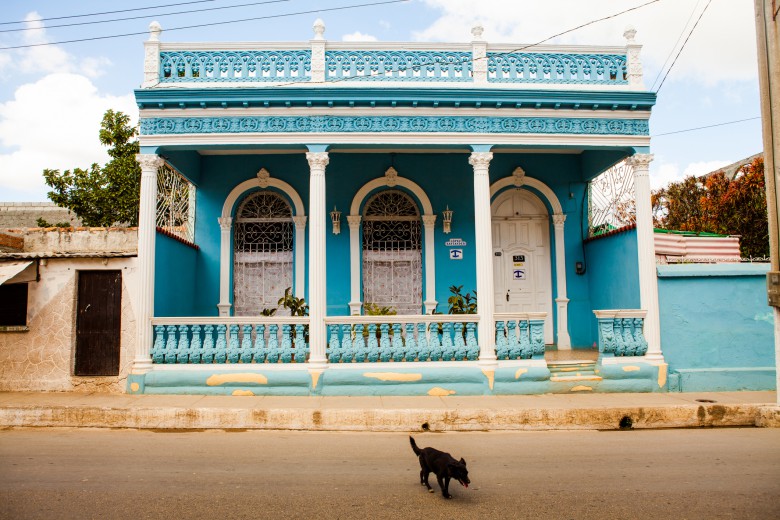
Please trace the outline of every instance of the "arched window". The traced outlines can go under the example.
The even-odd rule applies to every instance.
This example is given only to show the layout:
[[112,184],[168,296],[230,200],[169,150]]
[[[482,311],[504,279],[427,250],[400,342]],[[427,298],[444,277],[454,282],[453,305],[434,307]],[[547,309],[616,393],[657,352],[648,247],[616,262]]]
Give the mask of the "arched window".
[[422,305],[422,254],[421,219],[418,207],[410,196],[400,190],[386,190],[375,195],[365,204],[363,219],[363,302],[383,307],[392,307],[400,314],[420,314]]
[[234,316],[260,315],[264,309],[277,307],[277,302],[284,294],[285,289],[292,286],[294,229],[291,206],[283,197],[273,191],[263,190],[249,194],[239,205],[234,223],[234,256],[233,287]]

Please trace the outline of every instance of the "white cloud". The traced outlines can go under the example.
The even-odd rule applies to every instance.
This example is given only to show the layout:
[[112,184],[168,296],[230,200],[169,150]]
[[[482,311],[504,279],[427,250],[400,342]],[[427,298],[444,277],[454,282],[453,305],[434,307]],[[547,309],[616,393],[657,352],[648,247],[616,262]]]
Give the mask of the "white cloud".
[[[533,43],[595,19],[606,17],[630,7],[625,2],[617,0],[558,0],[554,2],[522,2],[522,8],[517,0],[480,0],[477,18],[473,0],[422,0],[431,8],[441,12],[441,16],[430,26],[414,35],[416,39],[424,41],[471,41],[470,29],[477,22],[481,22],[485,29],[483,37],[489,42]],[[757,73],[755,26],[752,2],[716,1],[710,5],[687,44],[667,81],[692,80],[709,85],[727,80],[755,80]],[[689,19],[691,27],[706,4],[699,0],[677,0],[657,3],[589,26],[565,35],[549,43],[604,45],[624,45],[623,32],[627,24],[637,28],[637,42],[643,44],[642,57],[645,67],[645,84],[650,87],[657,73],[672,52],[673,48]],[[690,17],[696,5],[696,13]]]
[[350,34],[346,34],[342,36],[342,41],[355,42],[370,42],[377,41],[376,37],[372,35],[362,33],[359,31]]
[[29,194],[30,200],[44,200],[48,188],[43,181],[42,170],[46,168],[60,169],[87,168],[94,162],[105,163],[108,159],[105,149],[99,142],[98,134],[103,113],[110,108],[121,111],[134,117],[137,112],[132,94],[120,97],[100,95],[89,79],[80,75],[65,73],[49,74],[36,82],[23,85],[16,90],[14,99],[0,105],[0,145],[9,152],[0,155],[0,193],[12,190]]
[[664,187],[673,182],[678,182],[689,176],[700,176],[715,171],[724,166],[731,164],[731,161],[720,160],[692,162],[683,168],[679,164],[673,163],[665,163],[661,162],[657,166],[651,162],[650,176],[651,188],[655,190]]

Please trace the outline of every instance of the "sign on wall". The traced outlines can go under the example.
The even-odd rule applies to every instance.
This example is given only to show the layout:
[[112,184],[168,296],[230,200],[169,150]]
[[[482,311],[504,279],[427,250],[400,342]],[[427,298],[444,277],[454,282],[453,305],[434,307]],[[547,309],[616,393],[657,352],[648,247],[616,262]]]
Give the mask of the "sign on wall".
[[463,250],[461,249],[450,249],[450,253],[449,255],[451,260],[462,260],[463,256]]
[[460,238],[453,238],[445,242],[445,246],[450,247],[462,247],[467,245],[467,243]]

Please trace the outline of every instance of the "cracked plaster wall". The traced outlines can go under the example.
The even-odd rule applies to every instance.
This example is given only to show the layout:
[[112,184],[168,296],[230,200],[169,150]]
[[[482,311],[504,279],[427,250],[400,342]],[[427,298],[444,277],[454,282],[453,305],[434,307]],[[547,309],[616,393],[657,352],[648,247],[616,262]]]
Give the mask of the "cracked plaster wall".
[[[105,265],[103,259],[50,259],[39,267],[40,281],[29,283],[28,310],[28,332],[0,332],[0,391],[99,391],[117,393],[124,392],[135,351],[136,330],[135,309],[137,277],[137,258],[117,258],[107,260]],[[120,337],[120,367],[118,376],[92,377],[73,376],[75,349],[77,283],[76,279],[78,270],[120,270],[122,274],[121,324]]]

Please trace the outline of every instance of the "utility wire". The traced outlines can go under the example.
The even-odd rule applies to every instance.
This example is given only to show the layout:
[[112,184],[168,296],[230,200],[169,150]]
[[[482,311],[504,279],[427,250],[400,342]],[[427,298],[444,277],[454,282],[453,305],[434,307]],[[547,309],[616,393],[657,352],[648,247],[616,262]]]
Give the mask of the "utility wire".
[[[215,22],[165,29],[167,32],[181,30],[237,23],[251,21],[271,19],[324,12],[328,12],[383,5],[400,3],[410,1],[408,0],[386,0],[377,2],[360,4],[321,9],[316,9],[291,13],[287,13],[248,18],[219,22]],[[137,32],[120,34],[85,38],[55,42],[47,42],[34,44],[0,47],[0,50],[9,50],[72,43],[101,40],[132,36],[145,35],[149,33],[147,30],[142,32]]]
[[[289,2],[293,0],[266,0],[263,1],[225,6],[164,13],[147,14],[129,17],[93,21],[79,22],[55,25],[48,25],[44,27],[47,30],[55,28],[88,25],[117,22],[152,17],[150,16],[158,17],[221,10],[275,3]],[[5,33],[38,30],[41,28],[33,27],[0,30],[0,33]],[[36,22],[40,20],[30,20],[30,22]]]
[[[182,2],[139,8],[127,9],[94,13],[44,18],[38,19],[33,21],[45,21],[66,19],[86,17],[97,16],[109,14],[114,14],[126,12],[140,11],[158,8],[179,6],[184,5],[212,2],[217,0],[191,0],[193,1]],[[6,25],[26,23],[30,22],[32,20],[22,20],[24,21],[6,22],[0,22],[0,25]]]
[[[529,48],[534,47],[555,38],[599,22],[616,17],[621,15],[644,7],[651,4],[658,2],[662,0],[650,0],[650,1],[602,18],[592,20],[586,23],[567,30],[551,36],[532,44],[525,45],[516,49],[511,50],[498,53],[490,53],[494,56],[511,54],[516,52],[520,52]],[[357,77],[364,78],[381,75],[372,71],[369,75],[344,77],[327,81],[328,85],[339,82],[353,80]],[[310,81],[295,81],[276,85],[278,87],[295,86],[293,85],[303,84],[312,85]],[[474,59],[471,58],[462,60],[460,64],[465,64],[473,61],[488,60],[487,56]]]
[[659,88],[655,91],[657,95],[664,83],[669,74],[673,68],[676,62],[686,45],[697,26],[710,4],[711,4],[712,0],[709,0],[707,4],[699,16],[696,22],[691,29],[683,44],[677,54],[674,60],[667,71],[658,87]]
[[761,116],[758,116],[750,118],[718,123],[710,125],[680,130],[658,134],[653,135],[650,137],[657,137],[688,132],[704,129],[722,126],[760,119],[761,119]]
[[689,16],[689,17],[679,35],[677,40],[674,45],[671,49],[665,61],[662,66],[659,70],[657,75],[652,84],[650,90],[653,90],[668,62],[677,46],[680,42],[694,15],[701,1],[702,0],[697,0],[695,5]]

